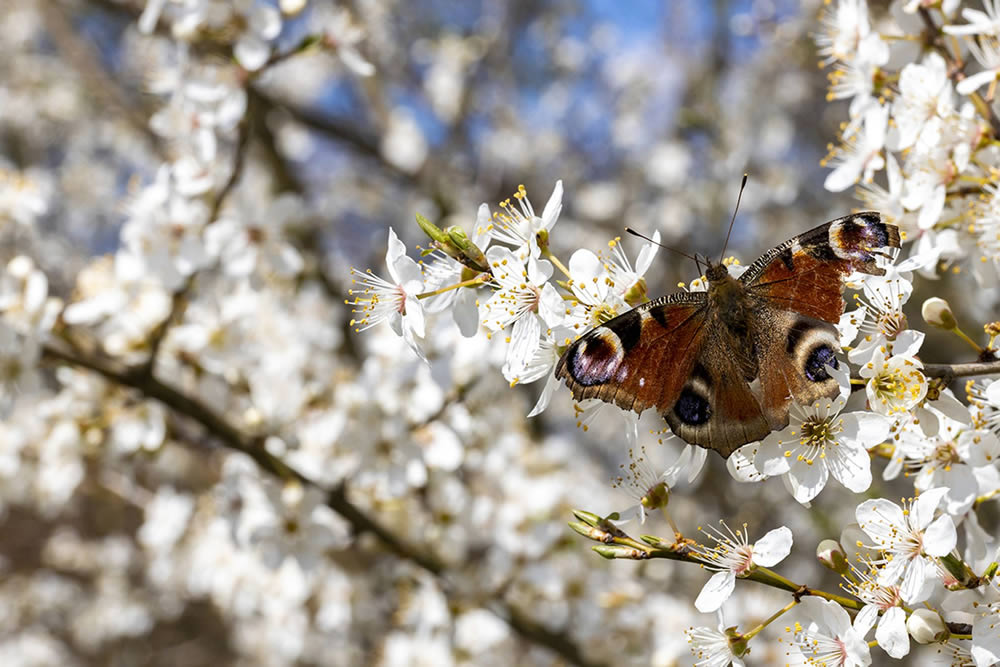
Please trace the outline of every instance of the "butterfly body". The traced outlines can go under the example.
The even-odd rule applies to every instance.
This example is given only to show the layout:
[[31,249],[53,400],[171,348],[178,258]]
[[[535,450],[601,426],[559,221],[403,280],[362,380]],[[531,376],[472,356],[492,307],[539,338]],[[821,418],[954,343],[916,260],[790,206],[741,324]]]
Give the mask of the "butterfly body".
[[655,407],[678,437],[728,456],[734,449],[787,425],[790,402],[805,403],[837,395],[840,387],[825,367],[837,367],[838,338],[835,325],[843,311],[842,280],[855,271],[881,275],[876,259],[884,248],[900,247],[897,227],[883,222],[878,213],[866,212],[831,221],[771,249],[735,279],[724,265],[708,263],[706,292],[680,292],[647,302],[584,334],[564,352],[556,367],[556,375],[568,385],[576,399],[597,398],[637,412]]

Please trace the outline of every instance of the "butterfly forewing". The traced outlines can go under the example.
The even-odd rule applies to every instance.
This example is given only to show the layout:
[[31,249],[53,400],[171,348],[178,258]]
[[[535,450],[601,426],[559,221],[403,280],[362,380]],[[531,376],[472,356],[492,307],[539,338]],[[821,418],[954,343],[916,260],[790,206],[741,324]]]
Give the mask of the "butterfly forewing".
[[646,303],[586,333],[567,349],[556,366],[556,377],[564,380],[571,390],[575,399],[597,398],[637,412],[654,406],[662,412],[672,405],[694,364],[704,336],[707,301],[705,293],[681,292]]
[[876,259],[887,248],[900,248],[900,239],[897,227],[882,222],[878,213],[866,212],[843,217],[810,230],[770,250],[750,266],[741,278],[750,294],[761,298],[775,308],[794,311],[806,316],[832,323],[837,323],[846,306],[842,296],[842,280],[855,271],[884,276],[885,270],[878,267]]

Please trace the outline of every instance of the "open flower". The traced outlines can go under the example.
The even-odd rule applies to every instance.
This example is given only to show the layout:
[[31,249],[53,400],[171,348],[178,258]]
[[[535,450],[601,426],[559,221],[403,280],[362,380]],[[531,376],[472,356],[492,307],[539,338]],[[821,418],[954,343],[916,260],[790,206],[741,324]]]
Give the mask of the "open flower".
[[646,296],[646,287],[644,277],[652,262],[659,248],[660,234],[658,230],[653,233],[650,241],[645,241],[638,254],[634,267],[623,250],[620,238],[616,238],[608,243],[612,256],[605,261],[605,268],[611,280],[611,290],[632,306],[642,302]]
[[563,185],[559,179],[540,217],[536,215],[523,185],[519,186],[518,192],[513,195],[518,205],[512,204],[509,199],[499,204],[502,211],[493,213],[494,224],[492,229],[493,237],[498,241],[509,244],[515,247],[514,253],[522,262],[529,257],[538,258],[542,252],[538,239],[539,234],[547,235],[556,223],[562,208]]
[[893,458],[883,474],[886,479],[891,479],[904,469],[914,478],[913,484],[916,491],[925,491],[932,488],[945,488],[944,509],[950,514],[957,517],[964,515],[971,507],[979,492],[977,469],[995,466],[1000,456],[1000,439],[990,431],[971,429],[966,425],[943,415],[936,415],[939,427],[935,434],[928,434],[921,428],[909,423],[899,430]]
[[794,649],[800,653],[805,664],[851,667],[859,667],[871,664],[871,655],[865,638],[876,620],[877,610],[870,605],[859,612],[852,623],[850,616],[837,602],[806,596],[795,610],[804,620],[795,624],[792,642]]
[[[848,354],[849,360],[854,363],[863,364],[871,360],[877,348],[886,347],[896,354],[915,355],[923,341],[923,333],[907,329],[907,319],[902,309],[912,293],[912,282],[891,268],[886,276],[874,276],[863,281],[861,294],[855,297],[859,308],[843,318],[841,323],[857,327],[857,331],[862,337]],[[842,341],[850,344],[851,339]]]
[[884,555],[881,561],[874,561],[880,566],[879,583],[887,586],[899,583],[901,597],[908,604],[924,601],[929,594],[926,584],[935,571],[934,558],[946,555],[954,549],[958,539],[953,519],[945,513],[934,520],[934,512],[947,491],[946,487],[926,490],[914,501],[904,502],[903,508],[885,499],[866,500],[857,507],[856,517],[860,527]]
[[[420,266],[406,255],[404,244],[400,241],[392,228],[390,228],[386,263],[391,280],[387,281],[369,271],[365,273],[352,268],[352,272],[356,277],[355,282],[365,286],[361,296],[357,296],[348,304],[355,306],[353,312],[360,316],[349,323],[358,331],[363,331],[382,322],[388,322],[394,332],[403,338],[411,349],[422,358],[417,340],[424,337],[424,311],[417,296],[423,289],[423,274]],[[356,295],[356,290],[349,290],[350,295]]]
[[924,131],[925,127],[932,118],[946,116],[953,110],[951,85],[948,78],[947,65],[942,56],[932,52],[927,55],[922,63],[910,63],[900,71],[899,88],[900,92],[893,103],[892,112],[895,126],[889,131],[888,144],[891,149],[900,150],[913,146]]
[[871,464],[868,448],[883,441],[889,435],[890,421],[883,416],[865,412],[841,414],[849,394],[849,377],[846,370],[826,367],[841,383],[842,395],[834,399],[822,399],[806,406],[793,402],[790,408],[790,422],[785,429],[771,433],[761,442],[754,459],[757,470],[767,476],[784,475],[795,499],[801,503],[808,503],[823,489],[831,473],[844,487],[856,492],[865,491],[871,484]]
[[708,569],[718,570],[705,585],[695,601],[696,608],[703,612],[711,612],[720,608],[733,592],[736,578],[747,576],[757,566],[770,567],[784,559],[790,552],[793,540],[791,531],[783,526],[770,531],[753,545],[749,543],[745,523],[741,529],[734,532],[724,522],[720,522],[724,530],[712,529],[711,533],[701,530],[716,545],[711,547],[699,545],[692,548]]
[[898,585],[882,585],[878,580],[880,570],[869,561],[863,561],[865,567],[860,568],[850,563],[851,575],[844,577],[843,588],[865,604],[865,608],[872,607],[877,613],[881,612],[876,629],[875,637],[878,644],[890,656],[898,659],[908,654],[910,647],[906,624],[906,616]]
[[702,626],[689,628],[684,632],[687,636],[691,651],[696,660],[695,667],[725,667],[730,664],[736,667],[744,667],[742,657],[747,651],[747,641],[737,632],[736,627],[726,627],[721,610],[718,614],[719,623],[717,629]]
[[529,256],[522,260],[507,248],[495,245],[487,251],[486,255],[493,272],[494,279],[500,288],[482,307],[482,322],[491,331],[496,332],[512,326],[507,354],[507,365],[512,376],[516,376],[530,364],[541,344],[542,333],[548,328],[559,324],[564,314],[564,306],[558,293],[548,281],[552,274],[553,268],[550,262]]
[[662,472],[658,472],[650,458],[646,445],[628,449],[629,462],[620,465],[620,473],[613,481],[613,486],[623,490],[636,500],[636,504],[619,513],[616,523],[624,523],[637,516],[643,524],[648,511],[666,508],[670,492],[682,478],[691,483],[700,472],[706,459],[707,449],[686,445],[673,463]]
[[833,171],[827,176],[823,187],[832,192],[842,192],[859,181],[870,182],[875,172],[882,169],[886,165],[881,153],[885,143],[888,120],[888,107],[874,105],[865,113],[863,125],[845,138],[844,146],[829,159],[835,164]]
[[866,391],[870,408],[880,414],[890,416],[909,411],[918,405],[926,397],[928,386],[927,380],[922,371],[923,364],[913,356],[900,354],[888,357],[884,348],[877,348],[873,354],[871,361],[860,369],[861,377],[867,379]]
[[604,264],[593,252],[585,249],[575,251],[569,260],[570,286],[575,298],[573,306],[566,315],[565,324],[576,329],[578,334],[605,323],[629,309],[622,294],[612,288],[616,285]]

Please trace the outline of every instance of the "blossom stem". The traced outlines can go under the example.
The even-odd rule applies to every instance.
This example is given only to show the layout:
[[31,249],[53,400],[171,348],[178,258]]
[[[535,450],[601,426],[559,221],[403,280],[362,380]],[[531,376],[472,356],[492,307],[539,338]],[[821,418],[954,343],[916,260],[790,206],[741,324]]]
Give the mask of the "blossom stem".
[[418,294],[415,297],[419,299],[423,299],[438,295],[454,289],[465,287],[470,287],[485,283],[489,280],[483,276],[487,274],[481,274],[473,278],[451,285],[435,290]]
[[976,350],[977,354],[982,352],[983,348],[966,334],[957,326],[950,330],[960,338],[966,342]]
[[794,599],[757,626],[751,630],[742,634],[743,640],[750,640],[771,623],[776,620],[785,613],[793,608],[799,603],[799,599]]
[[660,509],[665,519],[671,528],[674,534],[676,542],[680,542],[683,537],[677,526],[670,515],[665,504]]
[[978,496],[974,502],[974,506],[978,507],[980,505],[1000,495],[1000,489],[996,489],[979,496]]

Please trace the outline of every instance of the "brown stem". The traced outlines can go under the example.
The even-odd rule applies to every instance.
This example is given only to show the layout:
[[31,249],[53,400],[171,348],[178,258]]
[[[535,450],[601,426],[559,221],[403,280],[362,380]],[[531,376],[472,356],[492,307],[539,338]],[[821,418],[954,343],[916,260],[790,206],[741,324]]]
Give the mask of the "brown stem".
[[[161,381],[143,368],[129,368],[111,361],[88,356],[48,343],[43,350],[44,358],[89,370],[117,384],[134,389],[198,423],[228,448],[247,454],[266,472],[282,479],[292,479],[316,488],[323,488],[267,451],[264,445],[265,435],[248,436],[207,405]],[[432,554],[405,541],[350,501],[343,484],[326,491],[325,503],[349,522],[358,533],[370,533],[377,537],[389,551],[437,576],[446,592],[451,592],[445,565]],[[567,635],[550,630],[500,599],[494,599],[485,606],[505,621],[523,638],[553,651],[568,663],[588,667],[599,667],[599,663],[587,659]]]
[[942,378],[949,382],[954,379],[960,377],[969,377],[996,374],[1000,374],[1000,360],[996,361],[984,362],[974,362],[958,364],[924,364],[923,372],[925,376]]

